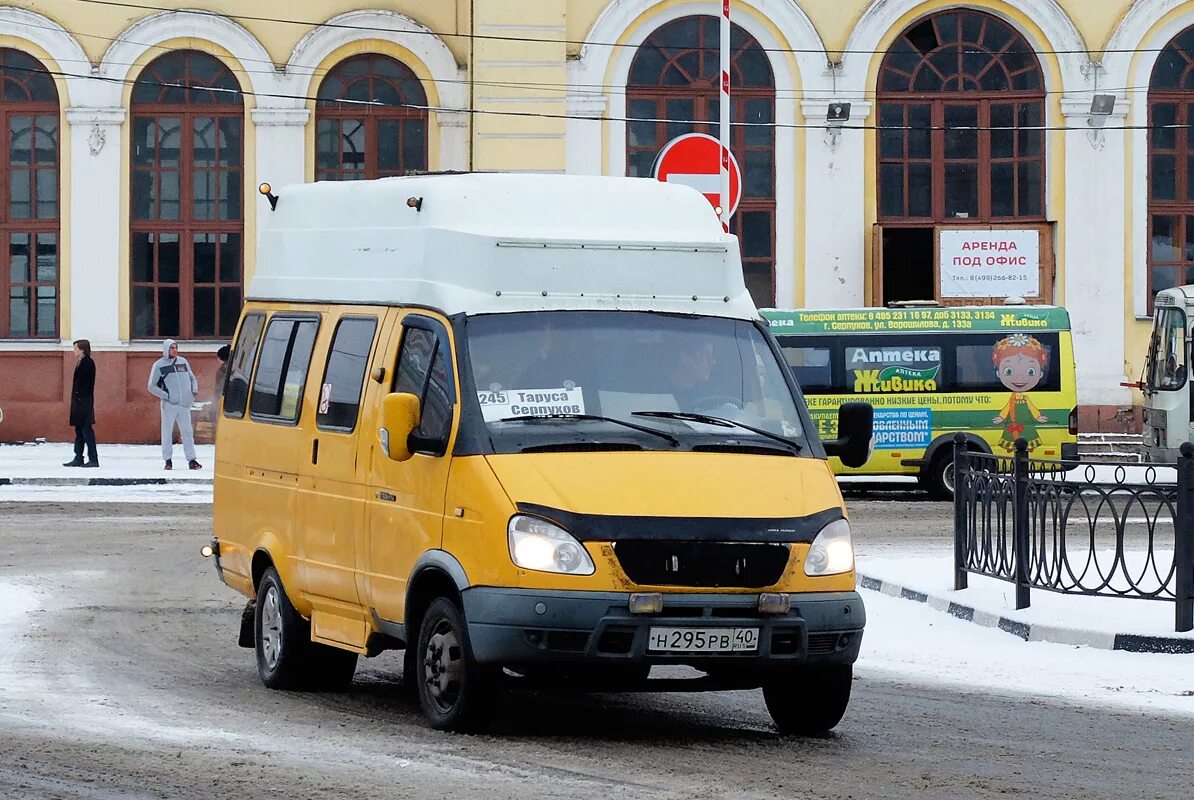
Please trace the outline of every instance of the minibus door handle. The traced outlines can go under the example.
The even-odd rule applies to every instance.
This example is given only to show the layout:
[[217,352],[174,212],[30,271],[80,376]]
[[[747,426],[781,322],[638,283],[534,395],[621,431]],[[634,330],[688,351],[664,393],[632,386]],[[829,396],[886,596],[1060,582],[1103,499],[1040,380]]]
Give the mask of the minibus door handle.
[[317,464],[318,460],[319,440],[314,438],[312,446],[312,451],[311,460],[313,465]]

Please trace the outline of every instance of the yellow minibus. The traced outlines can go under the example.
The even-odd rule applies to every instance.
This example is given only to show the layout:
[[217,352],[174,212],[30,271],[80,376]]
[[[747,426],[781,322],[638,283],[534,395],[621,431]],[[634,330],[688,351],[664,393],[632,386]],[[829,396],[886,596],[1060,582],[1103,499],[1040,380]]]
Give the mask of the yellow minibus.
[[[846,511],[827,458],[860,465],[869,452],[871,408],[857,402],[839,409],[837,438],[822,441],[780,350],[745,288],[738,248],[701,195],[690,188],[641,179],[541,175],[455,174],[295,186],[272,193],[257,263],[229,362],[216,443],[213,540],[208,550],[224,583],[247,597],[240,642],[255,649],[258,674],[271,689],[342,689],[351,682],[358,658],[404,650],[404,678],[433,727],[465,731],[484,725],[506,683],[580,690],[759,688],[780,730],[815,734],[836,726],[846,709],[865,622]],[[651,676],[655,666],[686,666],[690,679]]]

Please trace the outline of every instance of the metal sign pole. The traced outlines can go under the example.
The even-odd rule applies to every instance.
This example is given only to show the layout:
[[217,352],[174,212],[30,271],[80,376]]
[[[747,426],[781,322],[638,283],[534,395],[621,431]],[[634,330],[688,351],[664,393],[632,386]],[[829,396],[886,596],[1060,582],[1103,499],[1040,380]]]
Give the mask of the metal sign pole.
[[721,149],[720,180],[720,217],[724,231],[729,232],[730,200],[730,46],[731,34],[730,11],[730,0],[722,0],[722,12],[720,28],[720,106],[719,125]]

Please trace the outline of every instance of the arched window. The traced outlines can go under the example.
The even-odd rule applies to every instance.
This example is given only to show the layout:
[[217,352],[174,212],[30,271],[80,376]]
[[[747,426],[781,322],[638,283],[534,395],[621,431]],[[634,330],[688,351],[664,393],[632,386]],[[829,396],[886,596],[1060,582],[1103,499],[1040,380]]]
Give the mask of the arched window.
[[1000,19],[977,11],[961,10],[937,13],[913,25],[898,38],[884,57],[879,83],[879,220],[915,220],[924,222],[1044,220],[1044,83],[1037,55],[1021,34]]
[[1194,27],[1176,36],[1160,55],[1154,67],[1149,86],[1149,141],[1148,198],[1149,234],[1149,308],[1157,291],[1194,282],[1194,157],[1194,128],[1187,127],[1194,124]]
[[316,118],[316,180],[355,180],[407,174],[427,170],[428,152],[426,94],[417,76],[404,64],[384,55],[368,54],[350,58],[336,65],[323,80],[318,91]]
[[[649,177],[657,154],[670,140],[693,131],[719,137],[719,19],[712,16],[694,16],[675,20],[658,29],[638,48],[632,63],[627,90],[627,175]],[[741,243],[745,280],[757,304],[768,307],[775,304],[775,136],[775,88],[772,70],[765,51],[744,29],[734,25],[731,37],[732,122],[766,123],[762,126],[733,126],[731,148],[743,174],[742,200],[729,226]]]
[[58,338],[59,237],[59,100],[53,79],[37,60],[17,50],[0,49],[0,236],[4,242],[6,258],[0,270],[0,338]]
[[218,59],[197,51],[177,51],[159,57],[143,70],[132,91],[131,192],[131,282],[132,334],[134,338],[203,338],[232,336],[242,303],[243,259],[243,144],[244,106],[239,84],[229,69]]

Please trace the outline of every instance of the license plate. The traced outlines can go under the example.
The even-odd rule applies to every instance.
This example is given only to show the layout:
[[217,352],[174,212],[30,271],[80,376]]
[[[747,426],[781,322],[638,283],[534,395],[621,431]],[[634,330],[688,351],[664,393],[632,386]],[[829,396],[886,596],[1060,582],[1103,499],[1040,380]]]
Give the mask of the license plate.
[[649,629],[648,650],[658,652],[703,652],[707,653],[728,652],[749,652],[758,650],[759,628],[679,628],[653,627]]

